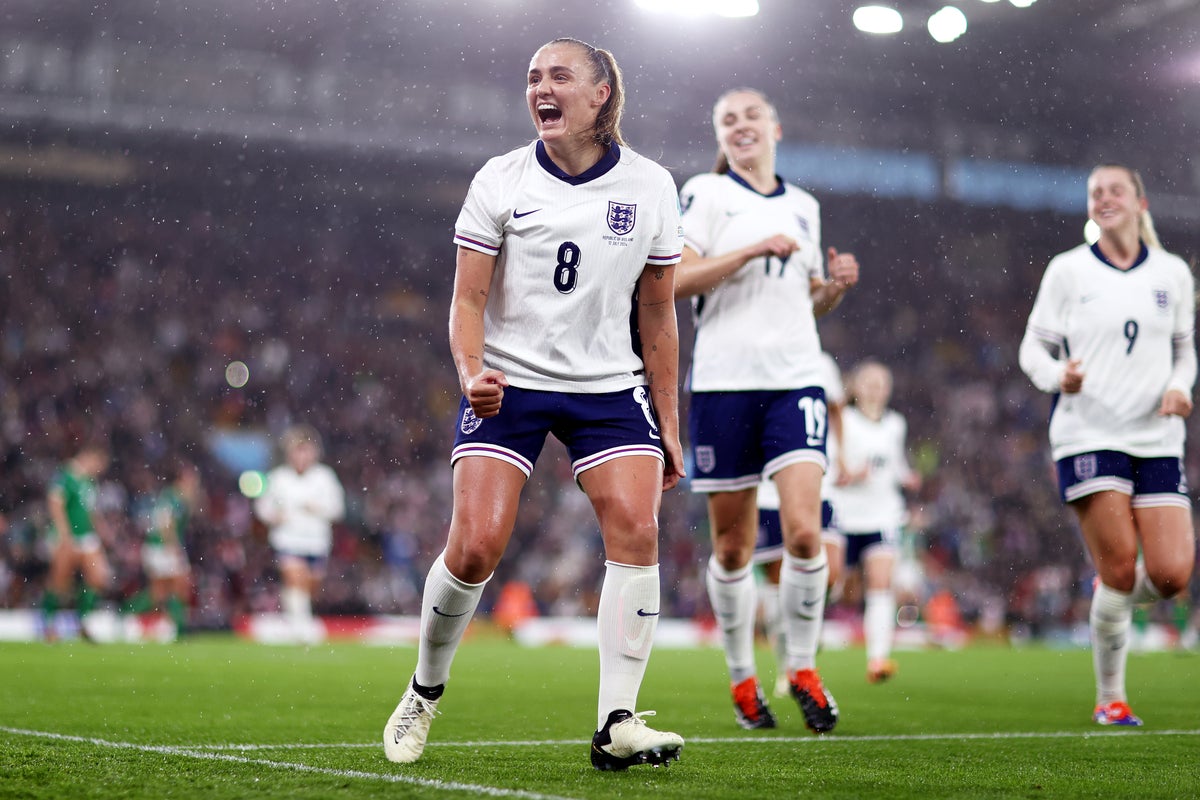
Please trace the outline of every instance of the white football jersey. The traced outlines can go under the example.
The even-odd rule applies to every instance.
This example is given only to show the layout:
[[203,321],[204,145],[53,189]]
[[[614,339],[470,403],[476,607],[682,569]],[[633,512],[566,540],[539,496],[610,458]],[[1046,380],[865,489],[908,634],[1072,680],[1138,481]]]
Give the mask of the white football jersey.
[[1195,307],[1194,280],[1185,261],[1157,248],[1147,250],[1145,258],[1127,271],[1113,267],[1086,243],[1055,257],[1048,265],[1029,319],[1020,354],[1021,367],[1042,391],[1056,392],[1065,360],[1078,357],[1084,377],[1080,393],[1057,396],[1048,431],[1054,459],[1107,448],[1138,457],[1183,456],[1185,421],[1178,416],[1162,417],[1157,412],[1167,388],[1178,388],[1190,397],[1195,378],[1194,327]]
[[837,515],[838,531],[847,534],[897,531],[907,520],[907,505],[901,488],[903,479],[910,473],[906,450],[907,423],[902,415],[888,408],[877,422],[865,415],[851,404],[842,413],[843,438],[841,444],[842,459],[848,471],[856,472],[866,468],[866,477],[862,482],[832,488],[829,497]]
[[643,363],[636,349],[633,296],[646,264],[672,265],[679,261],[682,249],[678,204],[673,179],[664,168],[628,149],[615,146],[591,169],[579,176],[568,176],[550,160],[541,141],[489,160],[474,178],[456,224],[455,244],[497,257],[485,312],[485,366],[503,371],[512,385],[541,390],[599,393],[633,388],[644,383]]
[[328,556],[332,546],[332,522],[342,518],[345,509],[343,488],[334,471],[327,465],[318,462],[299,474],[288,464],[279,465],[268,473],[264,492],[255,501],[255,512],[270,525],[268,540],[273,548],[297,555]]
[[692,392],[791,389],[817,385],[820,379],[820,345],[811,301],[810,280],[824,275],[820,241],[819,203],[811,194],[785,183],[771,196],[760,194],[732,172],[722,175],[707,173],[688,179],[681,192],[685,244],[702,257],[717,256],[756,243],[778,233],[797,240],[800,248],[785,261],[770,256],[752,259],[710,291],[692,298],[696,334],[689,383]]
[[[840,370],[832,356],[824,351],[820,351],[820,365],[822,376],[818,383],[825,391],[827,406],[842,406],[845,402],[845,391]],[[757,492],[757,504],[759,508],[775,510],[779,509],[779,493],[772,479],[765,479],[760,482]],[[827,431],[826,442],[827,463],[833,464],[837,446],[836,437],[831,428]],[[822,487],[822,496],[826,496],[832,477],[832,469],[827,469]]]

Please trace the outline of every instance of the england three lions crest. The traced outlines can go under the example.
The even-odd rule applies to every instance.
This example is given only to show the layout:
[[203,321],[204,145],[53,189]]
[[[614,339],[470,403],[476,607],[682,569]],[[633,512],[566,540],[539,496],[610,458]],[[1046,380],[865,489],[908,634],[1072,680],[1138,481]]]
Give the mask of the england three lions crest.
[[618,236],[628,235],[634,228],[636,219],[636,204],[626,204],[609,201],[608,206],[607,223],[611,231]]

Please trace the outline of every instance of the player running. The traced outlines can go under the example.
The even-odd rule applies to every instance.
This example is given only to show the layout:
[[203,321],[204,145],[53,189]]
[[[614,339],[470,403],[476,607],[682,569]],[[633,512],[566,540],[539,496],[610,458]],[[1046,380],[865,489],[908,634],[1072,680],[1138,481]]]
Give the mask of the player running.
[[784,547],[779,599],[784,619],[790,689],[812,731],[823,733],[835,728],[838,707],[817,673],[815,660],[824,610],[828,565],[821,541],[821,484],[826,465],[827,406],[821,382],[820,347],[815,318],[832,310],[858,280],[859,266],[853,255],[828,248],[830,280],[824,279],[818,201],[806,192],[783,182],[775,172],[776,146],[783,133],[774,106],[757,90],[737,89],[719,97],[712,113],[719,154],[715,171],[690,178],[681,190],[685,244],[676,284],[676,297],[692,297],[696,335],[689,381],[692,393],[689,430],[697,472],[692,490],[706,494],[713,546],[706,579],[710,601],[720,626],[738,721],[745,727],[771,727],[776,723],[763,696],[754,661],[755,588],[752,559],[757,529],[756,487],[762,478],[772,479],[779,491]]
[[[783,618],[780,612],[779,584],[783,552],[783,534],[779,514],[779,496],[773,480],[763,479],[757,489],[759,529],[752,561],[762,569],[762,579],[758,586],[759,602],[765,631],[776,658],[776,680],[773,695],[786,698],[790,694]],[[844,538],[838,531],[832,504],[827,499],[832,487],[842,426],[841,415],[845,400],[845,391],[840,370],[832,356],[823,350],[821,356],[823,376],[821,384],[825,391],[830,433],[826,440],[829,465],[822,483],[821,536],[829,565],[827,602],[836,602],[835,588],[839,586],[845,546]],[[755,708],[758,700],[748,695],[741,698],[735,696],[735,710],[740,725],[749,721],[741,707]],[[743,681],[742,686],[754,686]]]
[[385,753],[392,762],[413,762],[421,756],[457,647],[513,532],[520,494],[549,433],[566,444],[577,481],[596,511],[607,559],[598,612],[600,675],[596,730],[591,740],[591,765],[600,770],[622,770],[634,764],[664,764],[678,757],[684,741],[678,734],[651,729],[635,707],[660,614],[657,517],[662,493],[683,477],[677,406],[678,335],[671,287],[681,248],[676,190],[668,171],[626,147],[618,129],[625,96],[620,71],[611,53],[573,39],[557,39],[538,49],[528,67],[526,101],[538,138],[527,146],[491,160],[475,175],[456,225],[457,265],[450,320],[450,343],[463,394],[453,453],[454,504],[446,548],[436,560],[425,582],[416,673],[384,730]]
[[850,381],[852,398],[842,414],[843,435],[831,499],[844,545],[836,554],[838,572],[861,569],[864,603],[863,625],[866,644],[868,683],[879,683],[892,677],[898,668],[891,656],[896,620],[896,606],[893,579],[901,530],[908,519],[906,493],[919,490],[922,479],[909,465],[906,450],[907,422],[900,413],[888,407],[893,387],[892,372],[880,362],[868,360],[857,366]]
[[1048,433],[1063,501],[1074,510],[1098,578],[1091,603],[1090,622],[1096,689],[1095,721],[1102,725],[1138,726],[1143,723],[1128,706],[1125,679],[1132,606],[1174,596],[1187,587],[1194,565],[1195,540],[1188,489],[1182,465],[1186,417],[1190,415],[1197,366],[1194,342],[1195,292],[1193,277],[1185,261],[1163,250],[1151,222],[1143,181],[1127,166],[1110,164],[1095,167],[1088,178],[1088,216],[1100,231],[1096,243],[1080,245],[1052,259],[1043,276],[1019,351],[1020,366],[1040,390],[1056,394]]
[[321,436],[314,428],[298,424],[284,432],[281,443],[286,463],[278,465],[268,473],[264,492],[255,501],[255,513],[269,528],[268,539],[277,556],[283,586],[280,593],[281,607],[293,640],[310,645],[323,639],[323,632],[312,612],[312,599],[324,579],[333,542],[333,523],[342,518],[345,512],[344,490],[334,470],[320,461],[322,450]]

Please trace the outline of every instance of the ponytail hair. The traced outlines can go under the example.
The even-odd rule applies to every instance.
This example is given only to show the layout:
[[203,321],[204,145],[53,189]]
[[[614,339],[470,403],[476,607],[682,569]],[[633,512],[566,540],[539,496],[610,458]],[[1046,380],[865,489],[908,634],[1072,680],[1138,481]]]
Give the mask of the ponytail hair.
[[620,124],[624,106],[625,96],[622,73],[613,54],[609,51],[571,37],[560,37],[547,44],[570,44],[578,47],[584,51],[592,68],[594,84],[606,83],[610,88],[610,95],[599,111],[593,128],[593,138],[596,143],[607,148],[612,144],[625,145],[625,141],[620,130]]
[[[1155,228],[1152,217],[1148,209],[1139,212],[1139,236],[1148,248],[1163,249],[1162,245]],[[1124,170],[1130,177],[1135,189],[1135,193],[1138,198],[1146,198],[1147,196],[1143,179],[1138,171],[1124,164],[1118,163],[1101,163],[1092,168],[1093,175],[1097,170],[1104,168],[1111,168]]]

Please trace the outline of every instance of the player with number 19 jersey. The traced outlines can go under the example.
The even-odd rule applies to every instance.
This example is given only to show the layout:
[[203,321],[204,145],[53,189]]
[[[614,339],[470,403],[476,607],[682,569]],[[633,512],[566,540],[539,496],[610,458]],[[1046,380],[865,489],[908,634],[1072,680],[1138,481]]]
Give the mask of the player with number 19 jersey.
[[539,139],[528,146],[489,160],[474,178],[456,225],[455,244],[497,257],[484,317],[485,366],[503,371],[511,384],[519,388],[591,394],[630,389],[645,384],[638,340],[631,325],[636,286],[647,264],[676,265],[682,250],[678,202],[672,177],[663,167],[615,143],[594,167],[577,176],[569,176],[552,162]]
[[[1157,412],[1165,391],[1174,387],[1190,397],[1194,373],[1177,365],[1194,363],[1180,357],[1182,349],[1193,347],[1195,309],[1194,280],[1185,261],[1159,248],[1143,248],[1142,258],[1126,271],[1108,264],[1096,246],[1081,245],[1055,257],[1049,264],[1029,319],[1026,337],[1033,337],[1042,347],[1021,349],[1032,362],[1026,370],[1039,390],[1057,392],[1062,365],[1069,358],[1079,359],[1085,376],[1080,393],[1059,395],[1052,413],[1049,435],[1055,460],[1091,451],[1115,450],[1140,458],[1182,456],[1185,438],[1185,420],[1178,416],[1160,416]],[[1052,358],[1048,348],[1058,348],[1059,359]]]
[[692,392],[792,389],[823,384],[824,375],[809,282],[824,277],[820,240],[819,203],[810,193],[784,182],[771,195],[760,194],[732,171],[725,174],[704,173],[689,179],[681,190],[685,244],[702,257],[712,257],[750,245],[776,234],[785,234],[797,242],[800,248],[785,260],[772,256],[752,259],[706,294],[693,297],[695,340],[689,384]]

